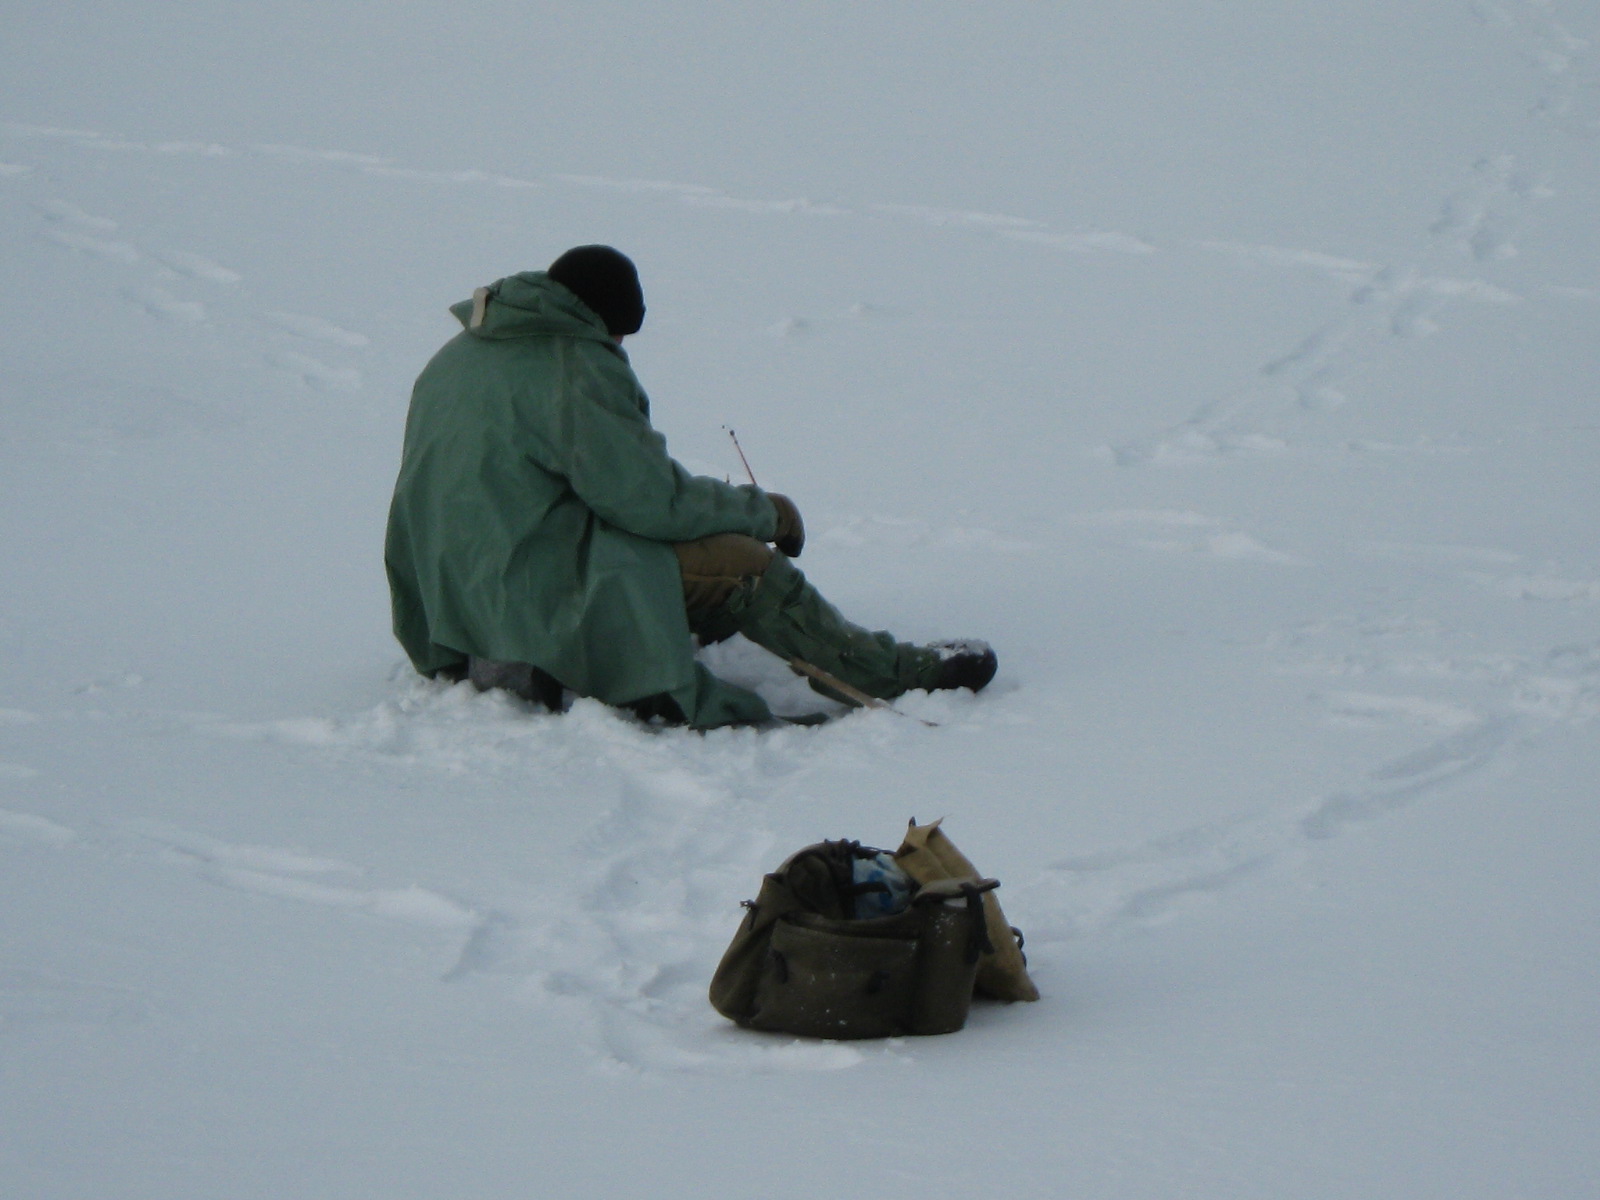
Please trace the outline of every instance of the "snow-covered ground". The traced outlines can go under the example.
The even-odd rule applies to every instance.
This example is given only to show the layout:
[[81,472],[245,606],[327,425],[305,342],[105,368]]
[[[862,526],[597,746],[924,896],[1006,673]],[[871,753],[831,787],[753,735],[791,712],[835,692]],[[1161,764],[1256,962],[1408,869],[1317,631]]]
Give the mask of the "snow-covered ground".
[[[0,1194],[25,1200],[637,1196],[1575,1198],[1595,1195],[1600,1143],[1600,810],[1600,11],[1583,0],[1342,0],[1326,4],[582,4],[14,3],[0,52]],[[587,701],[560,718],[411,676],[389,634],[380,542],[411,378],[452,329],[445,305],[585,241],[613,242],[639,261],[651,314],[629,349],[674,452],[695,470],[738,475],[731,424],[763,483],[797,498],[812,534],[802,567],[848,614],[914,639],[975,633],[996,643],[1003,669],[985,695],[910,696],[895,715],[858,713],[819,730],[651,732]],[[980,1007],[961,1035],[886,1043],[817,1044],[739,1032],[706,1005],[707,979],[761,873],[803,843],[841,835],[892,846],[908,818],[944,817],[1027,933],[1041,1004]],[[716,665],[794,706],[810,695],[759,650],[728,646]]]

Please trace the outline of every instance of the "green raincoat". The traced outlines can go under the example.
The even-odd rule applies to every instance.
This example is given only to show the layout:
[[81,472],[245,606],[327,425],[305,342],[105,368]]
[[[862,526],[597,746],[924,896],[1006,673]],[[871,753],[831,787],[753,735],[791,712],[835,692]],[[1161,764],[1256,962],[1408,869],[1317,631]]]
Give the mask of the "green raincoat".
[[771,540],[777,512],[761,490],[690,475],[667,454],[664,438],[649,423],[649,403],[622,350],[588,306],[540,271],[507,277],[450,310],[467,327],[436,354],[416,381],[406,425],[403,456],[389,517],[385,555],[395,633],[419,673],[461,666],[467,655],[535,664],[579,694],[620,705],[663,693],[672,694],[695,726],[767,716],[760,697],[716,680],[694,661],[674,543],[729,531]]

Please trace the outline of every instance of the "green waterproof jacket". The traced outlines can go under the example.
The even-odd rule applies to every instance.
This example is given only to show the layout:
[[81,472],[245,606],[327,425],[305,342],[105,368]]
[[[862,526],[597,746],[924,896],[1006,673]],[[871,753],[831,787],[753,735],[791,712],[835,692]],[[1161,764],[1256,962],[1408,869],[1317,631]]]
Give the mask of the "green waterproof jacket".
[[766,716],[759,697],[716,681],[694,661],[674,543],[731,531],[771,540],[777,512],[761,490],[689,474],[667,454],[664,438],[650,425],[648,400],[621,349],[592,310],[541,271],[506,277],[450,310],[466,328],[435,355],[416,382],[407,419],[402,460],[389,516],[385,554],[395,633],[417,670],[428,675],[463,664],[466,655],[535,664],[577,693],[619,705],[667,692],[677,698],[694,725]]

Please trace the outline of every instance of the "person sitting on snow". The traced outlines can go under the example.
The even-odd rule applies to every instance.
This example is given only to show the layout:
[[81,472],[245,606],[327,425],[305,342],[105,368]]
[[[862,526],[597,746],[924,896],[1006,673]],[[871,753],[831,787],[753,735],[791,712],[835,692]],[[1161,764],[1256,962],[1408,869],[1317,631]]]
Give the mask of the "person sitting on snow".
[[761,696],[714,677],[694,656],[693,634],[703,645],[740,634],[788,661],[800,660],[873,697],[888,699],[914,689],[983,688],[996,673],[995,653],[984,643],[909,644],[845,621],[793,564],[806,540],[800,513],[783,495],[690,474],[670,457],[621,342],[641,328],[645,308],[634,263],[610,246],[579,246],[562,255],[546,270],[509,275],[450,309],[464,327],[423,369],[412,394],[384,549],[395,633],[415,668],[424,675],[505,687],[557,710],[564,690],[698,729],[773,720]]

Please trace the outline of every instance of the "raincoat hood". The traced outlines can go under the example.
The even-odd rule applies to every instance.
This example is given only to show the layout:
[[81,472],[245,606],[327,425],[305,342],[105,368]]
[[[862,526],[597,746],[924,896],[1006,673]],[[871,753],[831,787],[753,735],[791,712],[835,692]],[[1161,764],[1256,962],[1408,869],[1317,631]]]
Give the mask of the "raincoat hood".
[[514,274],[475,291],[473,298],[455,304],[449,309],[471,336],[492,340],[552,336],[600,342],[623,354],[620,346],[607,330],[603,320],[570,290],[540,270]]

